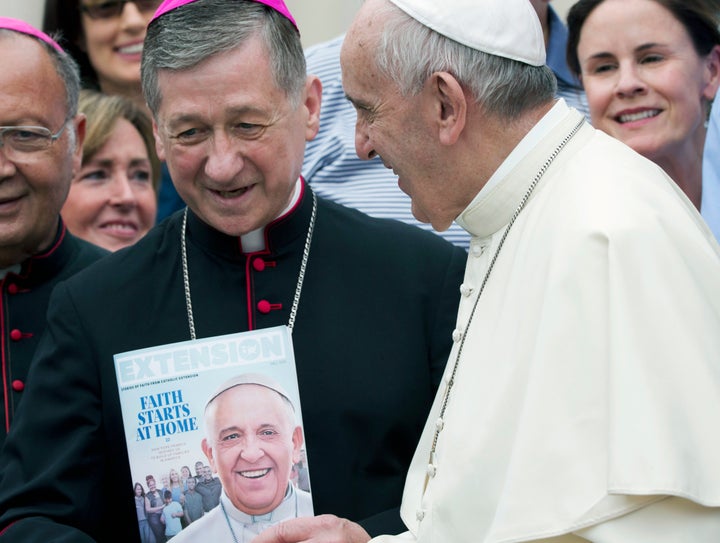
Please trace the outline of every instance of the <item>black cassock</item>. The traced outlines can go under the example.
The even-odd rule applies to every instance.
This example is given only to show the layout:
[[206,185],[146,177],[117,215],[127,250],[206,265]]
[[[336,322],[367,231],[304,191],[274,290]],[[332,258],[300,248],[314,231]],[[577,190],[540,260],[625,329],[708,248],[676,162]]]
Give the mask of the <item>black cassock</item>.
[[[293,337],[315,514],[330,513],[361,522],[370,533],[396,533],[404,529],[398,513],[406,474],[450,350],[467,252],[432,234],[396,221],[380,220],[318,198],[317,217]],[[180,244],[182,212],[175,213],[134,246],[111,255],[57,288],[51,303],[47,335],[41,343],[23,404],[1,458],[0,507],[3,525],[22,517],[43,517],[18,521],[6,532],[9,541],[84,541],[72,528],[79,528],[97,540],[139,541],[113,358],[113,354],[190,339],[183,281]],[[239,239],[219,233],[190,212],[187,224],[187,255],[194,320],[198,339],[288,323],[312,209],[312,192],[306,184],[297,207],[265,228],[267,252],[244,254]]]

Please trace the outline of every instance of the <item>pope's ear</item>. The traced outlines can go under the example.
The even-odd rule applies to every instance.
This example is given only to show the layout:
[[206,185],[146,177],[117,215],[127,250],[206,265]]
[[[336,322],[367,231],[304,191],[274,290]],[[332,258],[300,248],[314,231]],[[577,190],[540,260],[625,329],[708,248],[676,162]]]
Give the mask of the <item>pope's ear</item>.
[[461,85],[453,75],[447,72],[436,72],[430,76],[430,91],[433,95],[438,105],[437,112],[437,119],[440,142],[445,145],[452,145],[457,142],[465,126],[466,122],[468,105],[466,96]]

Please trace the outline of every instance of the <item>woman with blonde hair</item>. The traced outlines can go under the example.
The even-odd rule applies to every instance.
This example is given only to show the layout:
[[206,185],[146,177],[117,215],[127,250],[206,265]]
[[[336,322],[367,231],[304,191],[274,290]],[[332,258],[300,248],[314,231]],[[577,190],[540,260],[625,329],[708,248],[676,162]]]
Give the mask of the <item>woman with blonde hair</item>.
[[68,197],[61,211],[62,217],[70,231],[77,236],[109,250],[114,251],[133,244],[148,232],[155,222],[157,210],[157,190],[160,172],[160,165],[155,151],[151,120],[145,112],[128,99],[120,96],[109,96],[95,91],[83,90],[80,97],[79,110],[87,116],[87,129],[83,147],[82,167],[73,180]]

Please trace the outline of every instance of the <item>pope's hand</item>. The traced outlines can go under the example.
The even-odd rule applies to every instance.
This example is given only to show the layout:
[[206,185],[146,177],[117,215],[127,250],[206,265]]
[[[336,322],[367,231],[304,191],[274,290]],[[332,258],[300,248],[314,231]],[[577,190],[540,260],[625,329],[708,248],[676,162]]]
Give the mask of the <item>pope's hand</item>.
[[361,526],[348,520],[331,515],[321,515],[314,517],[304,517],[288,520],[265,529],[252,542],[254,543],[367,543],[371,538]]

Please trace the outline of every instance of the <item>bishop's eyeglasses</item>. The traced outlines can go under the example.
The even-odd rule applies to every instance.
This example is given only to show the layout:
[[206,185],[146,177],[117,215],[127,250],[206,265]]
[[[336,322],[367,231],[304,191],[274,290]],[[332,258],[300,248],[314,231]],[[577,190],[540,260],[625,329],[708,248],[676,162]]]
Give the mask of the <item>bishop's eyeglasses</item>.
[[47,150],[62,134],[68,123],[67,119],[58,131],[53,134],[48,128],[40,126],[0,126],[0,148],[8,160],[17,159],[26,159],[31,155],[40,151]]
[[150,12],[154,13],[161,3],[161,0],[97,0],[84,3],[80,3],[79,9],[93,19],[106,19],[121,16],[126,3],[130,2],[134,3],[139,11],[147,13]]

